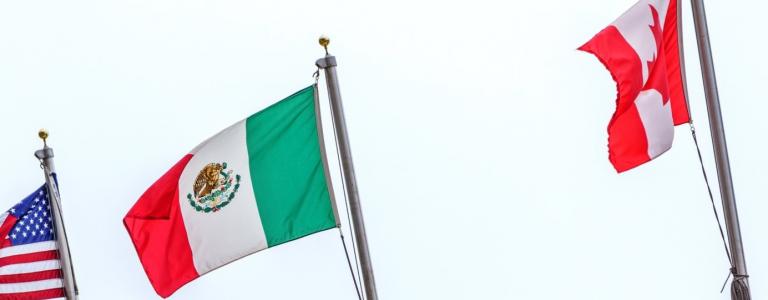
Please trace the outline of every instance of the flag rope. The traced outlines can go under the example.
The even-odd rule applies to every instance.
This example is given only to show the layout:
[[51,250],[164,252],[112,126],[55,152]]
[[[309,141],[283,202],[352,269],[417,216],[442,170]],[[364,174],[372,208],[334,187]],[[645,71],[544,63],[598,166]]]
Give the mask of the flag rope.
[[[697,137],[695,128],[692,121],[689,123],[691,132],[696,149],[702,172],[712,207],[713,211],[724,247],[726,255],[728,259],[729,265],[731,266],[729,275],[726,279],[726,284],[732,273],[735,276],[735,268],[733,264],[730,252],[728,247],[723,229],[719,215],[717,211],[711,187],[705,168],[700,148]],[[737,280],[741,282],[741,280],[735,277],[735,281]],[[723,292],[725,285],[724,283],[721,293]],[[736,288],[735,285],[731,288]]]
[[[352,248],[355,259],[355,269],[357,270],[357,274],[355,274],[352,268],[348,250],[345,243],[342,229],[339,228],[343,246],[345,251],[345,255],[350,266],[350,271],[360,300],[364,300],[358,284],[362,284],[360,265],[356,248],[356,244],[357,242],[353,233],[353,226],[349,226],[350,233],[352,237],[351,241],[353,246]],[[341,183],[343,191],[345,208],[347,220],[347,224],[351,224],[351,214],[349,206],[349,202],[347,196],[347,189],[345,181],[341,179]],[[338,150],[339,141],[334,133],[333,137],[336,148],[337,163],[340,176],[344,176],[341,164],[341,156]],[[313,75],[316,84],[319,82],[320,70],[319,67]],[[330,109],[331,115],[333,118],[334,113],[332,109]],[[335,130],[336,124],[332,121],[332,125]]]
[[[751,298],[749,291],[749,288],[746,283],[745,280],[749,275],[734,275],[734,279],[731,288],[731,294],[732,292],[731,300],[750,300]],[[736,272],[735,268],[732,268],[732,272],[735,273]]]
[[[49,153],[43,152],[45,156],[38,156],[39,151],[51,150],[47,146],[44,138],[44,149],[38,150],[35,154],[45,175],[46,181],[46,188],[48,191],[49,202],[48,207],[48,211],[54,219],[53,228],[57,229],[52,234],[57,244],[57,251],[60,259],[63,264],[61,267],[63,277],[62,277],[65,293],[70,300],[77,300],[79,295],[79,291],[74,273],[74,269],[71,263],[72,259],[68,241],[66,228],[64,225],[63,217],[60,205],[60,196],[58,188],[58,180],[55,171],[51,168],[49,160],[53,157],[52,152]],[[61,236],[59,236],[59,225],[60,223]]]
[[357,279],[356,278],[352,265],[349,255],[348,248],[347,248],[342,229],[338,228],[343,247],[345,252],[345,256],[348,263],[349,268],[355,287],[357,295],[359,300],[363,300],[362,294],[361,294]]
[[[352,237],[351,241],[353,246],[352,248],[355,259],[355,267],[357,271],[357,281],[358,282],[362,283],[360,267],[358,256],[359,258],[356,248],[357,241],[352,233],[353,227],[349,226],[350,233]],[[351,224],[351,214],[347,197],[347,188],[343,179],[342,182],[342,188],[344,192],[345,207],[347,219],[348,224]],[[337,152],[337,161],[340,175],[344,177],[343,170],[341,164],[341,159],[339,151],[335,151]],[[338,147],[338,142],[334,134],[334,139]],[[331,112],[332,116],[333,114],[332,110]],[[357,282],[355,287],[357,288]],[[360,299],[363,300],[362,296]]]

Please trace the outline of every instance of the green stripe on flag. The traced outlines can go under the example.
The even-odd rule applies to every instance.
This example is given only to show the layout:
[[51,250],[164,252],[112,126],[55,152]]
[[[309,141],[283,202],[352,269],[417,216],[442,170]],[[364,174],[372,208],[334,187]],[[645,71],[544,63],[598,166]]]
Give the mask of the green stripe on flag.
[[310,86],[251,116],[246,121],[246,135],[250,166],[250,174],[260,216],[269,247],[293,240],[320,231],[335,227],[336,223],[326,182],[320,150],[314,102],[315,92],[314,86]]

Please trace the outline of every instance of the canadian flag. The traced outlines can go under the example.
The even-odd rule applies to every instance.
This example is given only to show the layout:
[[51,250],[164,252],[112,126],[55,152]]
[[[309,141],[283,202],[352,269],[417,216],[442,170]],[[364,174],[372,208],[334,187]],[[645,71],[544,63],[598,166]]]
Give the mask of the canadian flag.
[[674,126],[687,123],[690,119],[687,107],[681,61],[681,45],[679,41],[678,12],[678,0],[641,0],[610,25],[601,31],[578,50],[594,54],[610,72],[617,85],[618,92],[615,111],[608,126],[608,136],[609,159],[618,172],[626,171],[654,159],[671,148],[674,135]]

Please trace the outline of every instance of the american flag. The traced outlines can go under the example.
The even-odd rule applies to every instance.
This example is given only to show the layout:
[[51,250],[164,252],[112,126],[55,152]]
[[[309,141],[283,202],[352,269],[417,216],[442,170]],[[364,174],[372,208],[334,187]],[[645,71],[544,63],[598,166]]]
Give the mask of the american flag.
[[54,232],[47,189],[44,185],[0,216],[0,236],[2,240],[0,244],[0,299],[48,299],[65,297],[63,286],[62,274]]

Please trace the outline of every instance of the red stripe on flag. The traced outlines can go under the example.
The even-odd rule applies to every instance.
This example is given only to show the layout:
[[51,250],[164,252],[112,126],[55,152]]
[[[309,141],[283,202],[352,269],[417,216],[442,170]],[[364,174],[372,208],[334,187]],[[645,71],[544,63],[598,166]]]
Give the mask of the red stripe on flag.
[[189,154],[184,157],[151,186],[140,198],[127,214],[123,221],[138,254],[140,260],[149,279],[157,294],[165,298],[171,295],[179,288],[199,276],[194,266],[192,252],[179,206],[179,197],[178,182],[182,171],[193,156]]
[[663,37],[665,60],[667,71],[667,78],[672,111],[674,124],[679,125],[689,122],[690,119],[685,92],[685,85],[682,74],[683,73],[682,66],[681,47],[679,39],[680,35],[679,32],[678,7],[677,0],[671,0],[668,9],[663,32]]
[[650,160],[647,149],[647,138],[638,112],[634,102],[642,87],[643,83],[642,73],[639,56],[614,26],[609,26],[601,31],[586,44],[578,49],[595,55],[610,73],[617,86],[616,109],[608,125],[608,136],[609,159],[618,172],[626,171]]
[[40,261],[55,259],[59,258],[57,250],[49,250],[51,251],[46,251],[24,254],[11,256],[0,258],[0,267],[13,264],[26,263]]
[[37,300],[65,297],[65,293],[63,288],[55,288],[57,289],[52,289],[30,292],[18,293],[4,294],[0,294],[0,298],[10,300]]
[[[6,218],[4,222],[0,225],[0,239],[3,237],[8,236],[14,224],[16,223],[17,219],[16,217],[9,213]],[[2,241],[0,241],[0,248],[4,248],[12,246],[10,239],[2,239]]]
[[11,283],[18,283],[43,280],[63,278],[62,272],[59,268],[58,270],[50,270],[35,272],[19,274],[5,275],[0,275],[0,284]]

